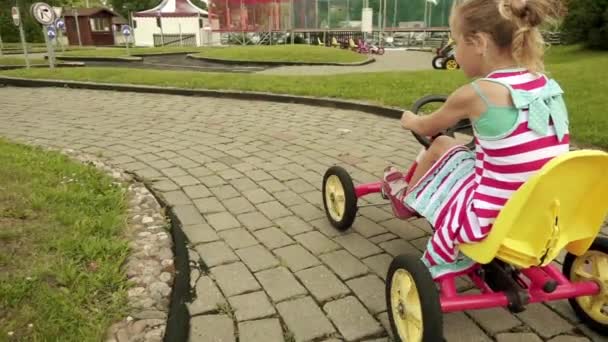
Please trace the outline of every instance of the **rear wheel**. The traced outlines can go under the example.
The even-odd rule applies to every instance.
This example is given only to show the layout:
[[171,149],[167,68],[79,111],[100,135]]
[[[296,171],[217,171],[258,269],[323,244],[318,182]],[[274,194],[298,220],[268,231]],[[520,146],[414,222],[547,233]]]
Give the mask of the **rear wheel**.
[[459,69],[459,66],[455,59],[451,58],[452,59],[448,59],[445,63],[445,68],[448,70],[455,70]]
[[570,298],[569,302],[576,314],[586,326],[604,336],[608,336],[608,239],[603,237],[598,237],[586,253],[581,256],[576,256],[572,254],[568,253],[565,258],[563,268],[564,275],[572,282],[581,281],[596,281],[600,286],[600,293],[595,296],[590,296]]
[[326,214],[329,221],[337,230],[344,231],[351,227],[356,216],[357,208],[357,199],[352,179],[346,170],[338,166],[333,166],[326,171],[323,180],[323,201]]
[[440,56],[436,56],[432,61],[432,64],[433,68],[439,70],[439,69],[443,69],[445,68],[444,61],[444,57]]

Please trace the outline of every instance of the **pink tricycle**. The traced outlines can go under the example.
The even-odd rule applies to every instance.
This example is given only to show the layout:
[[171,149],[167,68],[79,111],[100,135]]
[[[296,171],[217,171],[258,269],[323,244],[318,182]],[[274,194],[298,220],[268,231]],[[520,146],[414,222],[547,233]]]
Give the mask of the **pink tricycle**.
[[[460,245],[460,251],[477,262],[479,266],[468,272],[434,281],[418,255],[398,255],[390,264],[386,279],[386,300],[392,333],[396,341],[444,341],[442,313],[498,307],[506,307],[512,312],[523,312],[528,304],[566,299],[582,322],[601,335],[608,336],[608,238],[598,236],[608,210],[608,202],[605,197],[608,192],[608,153],[591,150],[579,150],[553,159],[516,191],[501,211],[489,235],[481,243]],[[346,231],[356,218],[358,198],[381,193],[381,182],[355,185],[347,171],[335,165],[327,171],[323,179],[323,200],[327,218],[336,229]],[[469,278],[478,290],[465,294],[457,292],[455,280],[460,276]],[[471,133],[472,127],[468,120],[463,120],[444,133],[450,135]],[[414,103],[413,112],[419,113],[422,107],[430,103],[446,101],[444,96],[429,96]],[[414,134],[417,140],[425,147],[430,146],[431,139]],[[567,251],[562,266],[554,262],[563,250]],[[412,176],[416,164],[407,172],[406,181]],[[472,140],[467,146],[474,146]]]

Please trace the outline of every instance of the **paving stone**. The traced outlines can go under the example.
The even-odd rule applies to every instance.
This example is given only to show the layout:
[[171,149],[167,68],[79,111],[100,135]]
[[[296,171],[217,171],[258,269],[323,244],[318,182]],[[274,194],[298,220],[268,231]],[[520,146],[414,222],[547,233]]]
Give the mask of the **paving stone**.
[[388,220],[394,218],[394,216],[386,211],[376,207],[363,207],[358,210],[358,213],[376,223]]
[[262,189],[251,189],[253,190],[248,190],[243,192],[243,196],[248,199],[251,203],[256,204],[273,201],[274,199],[269,193]]
[[275,268],[258,272],[255,275],[264,289],[275,303],[297,296],[306,294],[305,288],[298,282],[290,271],[283,267]]
[[299,194],[299,193],[303,193],[316,190],[315,189],[315,188],[305,181],[301,179],[296,179],[285,182],[284,184],[289,188],[295,192]]
[[259,229],[271,227],[273,224],[272,222],[259,212],[250,212],[252,213],[241,214],[236,217],[245,227],[251,231],[259,230]]
[[393,259],[393,257],[387,254],[380,254],[374,256],[363,259],[362,262],[370,268],[375,274],[379,276],[385,281],[387,275],[389,266]]
[[225,304],[226,300],[210,277],[206,276],[202,276],[196,283],[195,292],[196,290],[196,298],[193,302],[188,304],[188,309],[191,316],[207,313],[218,309],[218,305]]
[[274,257],[266,248],[260,245],[257,245],[249,247],[240,249],[235,252],[241,259],[249,268],[252,272],[256,272],[262,270],[274,267],[279,265],[279,260]]
[[203,177],[208,176],[213,174],[213,171],[208,169],[208,168],[201,166],[199,167],[191,168],[188,170],[190,174],[196,177]]
[[[388,317],[388,313],[384,312],[376,316],[377,320],[378,319],[391,340],[391,341],[395,341],[394,337],[393,336]],[[447,342],[447,341],[448,340],[444,341]]]
[[184,175],[184,176],[173,177],[172,180],[181,187],[194,185],[199,184],[200,184],[200,181],[192,176],[188,175]]
[[182,225],[191,225],[205,223],[204,219],[198,210],[192,205],[182,205],[173,207],[173,211]]
[[[193,342],[235,342],[234,327],[232,319],[225,315],[206,315],[204,316],[196,316],[191,318],[190,327],[191,325],[189,340]],[[213,326],[213,329],[208,328]]]
[[145,179],[149,180],[153,179],[162,178],[163,176],[160,172],[152,168],[146,168],[137,171],[137,174]]
[[211,188],[226,184],[226,181],[216,175],[207,175],[209,176],[205,176],[199,177],[199,179],[206,187]]
[[370,237],[379,235],[388,232],[385,228],[378,224],[365,217],[357,217],[353,224],[352,229],[360,234],[366,238],[370,238]]
[[474,310],[467,312],[484,330],[492,335],[494,335],[500,332],[508,331],[522,324],[517,318],[504,308],[490,308],[492,309]]
[[421,255],[420,251],[418,250],[409,243],[401,239],[396,239],[394,240],[387,241],[379,244],[380,247],[390,254],[395,257],[399,255],[404,254]]
[[319,219],[311,221],[310,222],[315,228],[326,236],[332,238],[338,236],[343,235],[342,233],[332,226],[331,225],[325,216],[324,218]]
[[471,319],[461,312],[457,312],[443,315],[444,325],[444,336],[447,341],[456,341],[479,342],[490,342],[493,340],[485,334]]
[[174,177],[183,176],[188,174],[189,173],[179,167],[171,167],[169,168],[161,169],[161,172],[167,176],[170,177]]
[[396,239],[398,237],[397,236],[391,233],[385,233],[380,235],[379,235],[369,238],[369,241],[375,244],[380,244],[380,243]]
[[363,306],[355,297],[350,296],[345,298],[330,302],[325,304],[323,308],[327,315],[337,327],[344,338],[348,341],[353,341],[377,334],[382,332],[382,328],[378,322],[371,316]]
[[284,342],[283,334],[279,320],[275,318],[267,319],[243,322],[238,323],[239,339],[240,342]]
[[330,252],[336,250],[340,248],[340,246],[316,230],[309,232],[297,235],[293,238],[314,254],[318,255]]
[[232,297],[228,299],[232,308],[235,310],[235,316],[238,322],[254,319],[264,318],[272,315],[276,312],[263,290],[258,292],[255,292]]
[[353,291],[356,296],[372,314],[377,314],[386,311],[385,284],[382,280],[375,275],[368,275],[366,276],[350,280],[346,282],[347,286]]
[[238,258],[230,248],[227,244],[222,241],[214,241],[216,242],[205,243],[207,244],[197,245],[195,248],[198,253],[203,261],[208,267],[212,267],[223,264],[232,262],[240,260]]
[[290,211],[277,201],[273,201],[269,202],[263,203],[256,205],[256,206],[264,215],[272,220],[283,217],[291,215]]
[[278,248],[289,245],[295,243],[292,239],[276,227],[272,227],[266,229],[255,231],[254,234],[258,240],[264,244],[268,248],[272,250]]
[[325,217],[325,213],[316,207],[308,203],[299,204],[288,208],[298,216],[308,222],[320,218]]
[[220,177],[228,181],[234,179],[236,179],[239,178],[244,176],[239,172],[233,169],[228,169],[220,172],[218,174]]
[[543,305],[539,304],[532,304],[527,306],[526,311],[517,314],[518,318],[528,325],[543,338],[547,338],[570,331],[574,328],[573,326],[554,312]]
[[591,341],[588,338],[579,336],[563,335],[561,335],[548,340],[548,342],[587,342]]
[[542,342],[542,340],[536,334],[532,333],[503,333],[496,335],[496,341],[499,342]]
[[281,218],[274,220],[274,221],[278,226],[283,231],[292,236],[312,230],[314,228],[309,224],[301,219],[295,216],[288,216]]
[[238,220],[228,212],[222,212],[220,213],[216,213],[205,215],[206,219],[211,226],[218,231],[234,228],[240,227],[240,224]]
[[226,211],[226,208],[214,197],[208,197],[206,198],[202,198],[194,200],[194,204],[198,209],[201,213],[206,214],[221,212]]
[[606,340],[605,336],[601,336],[596,332],[592,330],[585,325],[584,324],[580,324],[575,327],[580,331],[593,342],[606,342]]
[[299,245],[295,244],[274,250],[274,252],[281,261],[283,262],[294,272],[314,266],[320,264],[320,261],[309,252]]
[[179,189],[179,186],[174,183],[174,182],[167,180],[159,180],[161,181],[154,182],[152,185],[153,188],[161,192],[165,192],[177,190]]
[[219,239],[216,231],[206,224],[196,224],[194,225],[188,225],[182,226],[182,230],[191,244],[195,245],[197,244],[215,241]]
[[[283,205],[288,206],[292,206],[294,205],[306,203],[306,200],[302,197],[294,192],[289,190],[285,191],[283,191],[274,193],[275,198],[280,201]],[[319,196],[319,194],[315,191],[315,195]]]
[[229,297],[236,295],[261,289],[259,284],[243,263],[238,262],[211,268],[211,272],[223,293]]
[[233,186],[229,185],[219,185],[221,186],[211,187],[210,190],[217,198],[221,200],[225,200],[237,197],[240,197],[241,195]]
[[373,255],[378,254],[383,251],[375,245],[370,242],[357,233],[351,233],[345,235],[339,236],[334,238],[334,241],[338,243],[355,256],[360,258],[364,258]]
[[259,169],[255,170],[251,170],[253,171],[247,173],[247,176],[253,180],[254,181],[261,181],[270,179],[274,178],[271,175],[264,171]]
[[425,250],[429,240],[429,237],[425,236],[425,237],[409,241],[410,244],[412,245],[421,252],[422,252]]
[[233,229],[221,231],[218,234],[231,248],[236,249],[252,246],[258,244],[257,240],[246,230],[242,228],[236,228],[238,229]]
[[313,296],[318,302],[325,302],[331,299],[340,297],[349,294],[349,289],[338,279],[334,273],[324,266],[318,266],[297,272],[296,275]]
[[334,328],[322,311],[310,297],[306,297],[280,303],[276,306],[287,327],[294,335],[296,341],[307,341],[325,336],[335,332]]
[[326,254],[320,256],[320,259],[332,269],[342,280],[346,280],[352,278],[368,273],[368,268],[362,263],[345,250],[340,250]]
[[576,324],[580,322],[580,319],[576,315],[574,311],[567,300],[561,300],[557,301],[544,302],[544,304],[572,323]]
[[224,206],[232,213],[236,215],[245,213],[255,211],[255,207],[248,201],[245,198],[239,197],[234,198],[223,201]]
[[379,223],[383,226],[389,231],[407,241],[423,237],[428,234],[421,229],[410,223],[396,218],[390,220]]
[[196,185],[192,186],[189,186],[182,188],[185,193],[189,198],[194,199],[202,198],[211,196],[211,193],[205,186],[201,185]]
[[240,178],[236,179],[230,180],[230,184],[240,191],[242,193],[249,190],[255,189],[259,187],[256,183],[247,178]]

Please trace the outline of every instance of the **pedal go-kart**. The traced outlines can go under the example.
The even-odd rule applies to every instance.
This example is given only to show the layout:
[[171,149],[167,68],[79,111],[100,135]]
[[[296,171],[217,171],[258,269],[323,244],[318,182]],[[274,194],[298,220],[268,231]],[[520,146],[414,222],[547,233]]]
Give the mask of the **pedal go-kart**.
[[460,67],[455,58],[455,49],[454,42],[451,38],[445,45],[437,49],[437,54],[432,61],[432,65],[434,69],[439,69],[456,70],[460,68]]
[[[608,202],[605,197],[608,192],[608,152],[583,150],[568,153],[549,162],[516,192],[501,211],[488,238],[477,244],[460,245],[460,251],[479,263],[478,267],[464,274],[444,277],[435,282],[418,255],[400,255],[392,260],[386,278],[386,300],[392,333],[397,341],[444,341],[442,313],[498,307],[506,307],[512,312],[525,311],[526,304],[566,299],[582,322],[601,335],[608,336],[608,238],[597,236],[608,211]],[[327,171],[323,179],[323,199],[327,218],[337,230],[346,231],[352,224],[356,216],[358,198],[381,192],[381,182],[355,185],[346,170],[335,165]],[[480,293],[458,293],[455,282],[458,276],[469,277]],[[468,120],[463,120],[444,133],[448,135],[471,134],[472,127]],[[446,101],[443,96],[429,96],[418,101],[411,110],[417,114],[425,104]],[[553,262],[563,249],[567,251],[561,271]],[[428,138],[414,134],[417,140],[428,149],[432,140]],[[406,181],[411,177],[415,164],[407,174]]]

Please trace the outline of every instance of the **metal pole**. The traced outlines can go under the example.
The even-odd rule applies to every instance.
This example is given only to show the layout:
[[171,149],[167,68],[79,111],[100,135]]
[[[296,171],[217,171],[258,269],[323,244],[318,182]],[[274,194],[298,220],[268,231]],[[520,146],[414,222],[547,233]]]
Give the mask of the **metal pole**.
[[130,56],[129,45],[129,36],[125,36],[125,44],[127,56]]
[[1,32],[0,34],[0,57],[3,56],[3,43],[1,35]]
[[319,29],[319,23],[318,19],[319,15],[318,0],[315,0],[315,28]]
[[74,11],[76,27],[77,31],[77,35],[79,46],[82,47],[81,32],[80,34],[79,22],[78,11],[75,9]]
[[348,23],[349,21],[349,27],[350,25],[350,4],[349,0],[346,0],[346,19]]
[[181,23],[178,23],[179,34],[180,46],[180,47],[184,47],[183,46],[182,36]]
[[157,13],[159,13],[160,33],[161,31],[161,46],[163,47],[165,46],[164,35],[163,29],[162,16],[161,12],[160,11]]
[[19,7],[17,5],[17,12],[19,16],[20,20],[19,21],[19,29],[20,37],[22,45],[23,52],[26,65],[27,70],[28,69],[30,68],[30,64],[28,56],[27,45],[23,28],[23,20],[21,19]]
[[292,46],[295,42],[294,31],[294,21],[295,17],[294,12],[294,0],[290,0],[290,21],[291,35],[290,33],[291,38],[291,42]]
[[398,0],[394,0],[394,9],[393,22],[393,26],[394,28],[398,27],[397,22],[397,16],[398,4]]
[[42,26],[42,32],[44,36],[48,54],[49,65],[50,69],[54,69],[54,56],[52,52],[53,50],[52,45],[48,37],[47,32],[47,28],[46,26]]
[[331,29],[331,16],[330,11],[331,9],[330,4],[330,0],[328,0],[328,13],[327,17],[328,22],[327,26],[330,31]]

